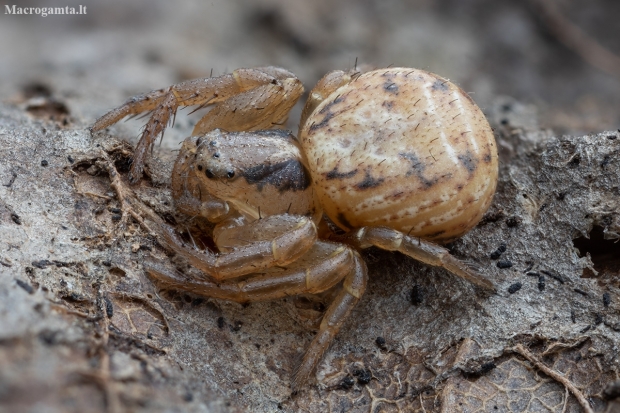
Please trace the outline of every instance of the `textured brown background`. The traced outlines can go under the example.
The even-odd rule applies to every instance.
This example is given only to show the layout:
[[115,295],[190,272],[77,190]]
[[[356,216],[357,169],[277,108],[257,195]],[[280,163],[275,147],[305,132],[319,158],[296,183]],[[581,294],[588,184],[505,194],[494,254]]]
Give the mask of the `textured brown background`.
[[[566,398],[563,387],[506,349],[522,342],[548,365],[563,374],[590,398],[595,411],[615,411],[602,389],[618,378],[620,246],[602,237],[618,238],[620,186],[620,79],[591,66],[559,40],[532,2],[488,1],[272,1],[193,2],[133,1],[81,2],[89,8],[87,16],[0,16],[0,238],[0,411],[335,411],[521,411],[562,412]],[[372,273],[368,292],[321,364],[315,382],[295,397],[290,396],[289,380],[296,362],[313,336],[312,326],[328,296],[314,301],[293,299],[243,306],[179,294],[161,293],[144,276],[139,262],[146,257],[170,260],[135,224],[119,232],[113,219],[117,202],[110,198],[109,180],[94,162],[107,148],[122,167],[128,153],[115,146],[115,139],[134,139],[143,121],[125,122],[92,139],[84,127],[132,95],[194,77],[222,74],[235,68],[270,64],[283,66],[297,73],[309,88],[327,70],[352,67],[356,60],[374,66],[399,65],[423,68],[446,76],[472,94],[496,128],[502,161],[498,193],[484,223],[451,247],[455,255],[475,260],[500,289],[491,297],[439,270],[429,268],[395,254],[370,249],[365,255]],[[562,1],[562,12],[607,49],[620,54],[619,4],[614,1]],[[170,163],[156,163],[153,180],[140,186],[139,195],[164,214],[172,212],[166,181]],[[169,159],[197,118],[180,116],[156,155]],[[489,256],[503,241],[508,250],[501,256],[514,266],[500,270]],[[527,268],[545,277],[545,289],[540,292],[538,277],[524,275]],[[581,411],[571,395],[565,411]],[[572,239],[592,233],[591,241],[577,240],[581,256]],[[511,295],[507,289],[519,281],[523,288]],[[48,6],[35,1],[17,6]],[[298,108],[290,119],[294,130]]]

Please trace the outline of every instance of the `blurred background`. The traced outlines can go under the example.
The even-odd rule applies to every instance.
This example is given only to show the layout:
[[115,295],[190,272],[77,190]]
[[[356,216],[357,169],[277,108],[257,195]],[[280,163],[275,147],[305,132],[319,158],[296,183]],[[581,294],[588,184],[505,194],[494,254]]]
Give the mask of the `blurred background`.
[[[620,0],[226,0],[53,0],[9,0],[0,6],[0,100],[39,117],[52,117],[57,123],[36,121],[26,124],[28,143],[2,126],[0,136],[27,148],[24,154],[55,153],[51,160],[26,162],[15,186],[7,168],[2,182],[13,204],[35,194],[46,202],[49,197],[23,188],[39,188],[21,177],[53,183],[74,196],[59,172],[73,162],[55,144],[62,135],[49,132],[54,126],[79,139],[96,119],[132,96],[192,78],[220,75],[240,67],[279,65],[296,73],[308,89],[328,71],[364,65],[368,67],[406,66],[424,69],[451,79],[471,95],[498,128],[519,126],[506,114],[518,106],[526,118],[522,125],[552,129],[557,134],[578,134],[620,129]],[[174,346],[168,356],[143,357],[139,339],[128,347],[121,339],[110,346],[114,382],[132,411],[153,411],[152,406],[166,406],[161,411],[178,411],[191,403],[198,406],[206,400],[233,400],[233,411],[251,400],[256,411],[299,411],[304,404],[322,406],[308,411],[324,411],[323,405],[349,400],[333,389],[321,390],[298,399],[290,399],[290,367],[312,335],[311,329],[298,320],[306,314],[321,314],[310,300],[302,310],[297,304],[280,302],[253,304],[250,308],[184,296],[165,304],[183,309],[172,313]],[[342,329],[325,372],[337,378],[337,366],[367,364],[391,386],[395,399],[413,403],[418,388],[400,394],[400,371],[421,365],[427,354],[409,345],[405,363],[396,352],[379,353],[379,335],[395,348],[402,338],[423,337],[440,344],[435,334],[418,334],[435,328],[448,336],[481,310],[467,301],[474,297],[472,290],[430,290],[429,303],[417,309],[410,292],[418,291],[411,272],[420,269],[409,260],[393,260],[388,253],[365,253],[371,267],[388,273],[386,278],[374,280],[356,320],[357,328]],[[0,354],[0,401],[8,395],[16,403],[39,399],[41,408],[22,411],[65,411],[72,402],[76,411],[103,411],[104,401],[99,388],[106,381],[93,374],[78,383],[65,384],[63,374],[98,369],[94,351],[99,325],[86,320],[86,328],[66,329],[69,345],[56,345],[56,324],[36,337],[3,344]],[[122,244],[108,253],[128,271],[97,265],[91,275],[104,274],[111,290],[138,280],[144,274],[130,269],[128,245]],[[178,148],[178,142],[188,136],[201,113],[185,116],[191,109],[182,110],[174,127],[167,130],[163,148]],[[6,10],[13,7],[86,7],[86,15],[11,15]],[[113,126],[112,134],[124,139],[136,139],[145,120],[134,120]],[[7,299],[15,323],[30,331],[32,325],[18,317],[40,311],[26,299],[18,312]],[[65,282],[63,272],[38,266],[38,279]],[[74,276],[73,280],[91,294],[91,278]],[[296,130],[300,110],[295,108],[287,126]],[[48,222],[67,211],[40,212]],[[516,318],[540,314],[525,305]],[[19,131],[14,112],[2,118]],[[35,208],[28,206],[24,216],[35,223]],[[99,212],[75,212],[76,222]],[[520,321],[528,333],[541,322],[526,325],[526,318]],[[69,203],[72,212],[92,203]],[[53,319],[37,315],[32,323],[46,323]],[[438,315],[435,310],[448,305],[452,310]],[[579,323],[586,319],[585,310],[578,310]],[[108,181],[102,176],[102,193],[108,190]],[[431,380],[421,366],[420,380]],[[4,152],[16,160],[11,144]],[[432,269],[419,272],[428,281]],[[150,292],[151,282],[139,286]],[[82,237],[74,248],[83,248]]]
[[[411,0],[407,1],[387,0],[340,1],[324,0],[194,0],[16,1],[9,4],[18,7],[85,6],[88,14],[71,16],[50,15],[46,17],[7,14],[5,4],[0,15],[0,100],[18,103],[36,94],[48,94],[63,102],[76,126],[84,126],[133,95],[191,78],[222,74],[240,67],[278,65],[297,73],[308,89],[326,72],[333,69],[348,69],[356,62],[374,67],[407,66],[433,71],[458,83],[485,110],[501,96],[509,96],[536,109],[542,127],[553,129],[557,133],[584,133],[620,128],[620,2],[613,0]],[[171,136],[182,140],[198,117],[181,117]],[[143,121],[119,125],[120,132],[134,137]],[[295,128],[299,109],[291,116],[290,127]]]

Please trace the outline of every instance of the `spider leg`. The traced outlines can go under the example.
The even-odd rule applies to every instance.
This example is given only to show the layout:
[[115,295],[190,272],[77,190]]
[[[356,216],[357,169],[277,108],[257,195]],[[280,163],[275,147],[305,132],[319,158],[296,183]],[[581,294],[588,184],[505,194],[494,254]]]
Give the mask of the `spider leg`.
[[317,334],[306,351],[302,360],[294,376],[292,388],[294,392],[298,391],[303,385],[321,360],[323,355],[342,326],[352,310],[359,301],[365,290],[368,276],[366,265],[357,252],[352,252],[354,259],[349,272],[344,279],[343,288],[334,300],[323,317],[319,330]]
[[262,85],[241,94],[233,96],[217,105],[195,125],[192,136],[198,136],[217,128],[232,132],[237,131],[245,131],[265,129],[272,129],[284,124],[288,118],[288,114],[303,92],[303,88],[300,82],[295,78]]
[[180,290],[214,298],[243,303],[258,301],[266,301],[303,293],[319,293],[332,287],[347,275],[354,260],[351,249],[345,245],[318,241],[309,251],[304,258],[287,268],[273,268],[265,270],[258,274],[253,274],[241,281],[235,280],[229,280],[218,282],[205,278],[188,277],[176,271],[171,271],[162,265],[152,261],[145,263],[145,269],[162,288]]
[[333,93],[337,89],[349,83],[357,77],[359,73],[356,69],[348,71],[335,70],[328,73],[322,78],[317,83],[310,92],[307,100],[302,112],[300,123],[300,131],[306,123],[307,119],[314,111],[319,104]]
[[[244,225],[242,230],[248,234],[240,245],[236,246],[228,251],[217,254],[207,250],[202,251],[188,246],[179,238],[173,227],[161,222],[154,228],[160,236],[159,241],[166,247],[188,260],[191,265],[219,281],[233,278],[252,273],[275,266],[284,266],[296,260],[307,251],[317,241],[317,230],[312,220],[303,216],[281,215],[276,215]],[[252,239],[250,233],[258,234],[258,239]],[[227,231],[236,231],[235,226]]]
[[481,274],[469,264],[452,256],[446,248],[426,240],[420,238],[408,236],[399,231],[385,227],[364,227],[352,233],[345,235],[346,240],[342,241],[348,242],[361,248],[366,248],[370,246],[376,246],[383,249],[391,251],[398,251],[415,259],[430,265],[442,267],[454,274],[472,283],[491,291],[495,292],[496,290],[492,282]]
[[[252,105],[257,102],[252,91],[257,88],[265,93],[280,96],[268,99],[268,103],[282,106],[277,109],[271,109],[269,116],[256,116],[252,119],[261,125],[282,122],[286,117],[288,112],[304,91],[301,82],[291,73],[283,69],[272,67],[251,69],[238,69],[231,73],[212,78],[204,78],[182,82],[165,89],[156,90],[141,96],[132,97],[121,106],[105,114],[94,123],[90,130],[96,132],[119,121],[125,117],[151,111],[151,118],[146,124],[137,147],[130,173],[130,180],[133,184],[139,180],[143,172],[146,155],[158,136],[162,136],[165,129],[179,107],[198,105],[217,105],[233,98],[224,108],[229,111],[231,106]],[[219,109],[212,115],[205,115],[216,119],[209,122],[205,121],[207,126],[213,128],[231,125],[235,121],[240,121],[244,117],[222,113],[225,109]],[[246,114],[261,108],[247,109],[243,106],[241,111]],[[247,98],[235,97],[250,92]]]
[[132,184],[137,182],[142,175],[147,154],[152,147],[157,137],[162,136],[171,119],[171,117],[175,115],[178,108],[178,103],[177,98],[171,90],[165,96],[157,108],[153,112],[145,126],[134,152],[134,157],[129,174],[129,180]]
[[314,370],[351,311],[363,294],[367,280],[367,269],[359,254],[349,247],[341,244],[317,241],[307,253],[287,269],[272,268],[260,275],[255,275],[241,282],[226,281],[218,283],[205,279],[189,278],[175,271],[170,271],[160,264],[148,261],[145,265],[146,271],[164,288],[186,291],[200,295],[243,303],[253,301],[265,301],[305,293],[319,293],[332,287],[344,279],[343,288],[328,309],[322,320],[319,331],[304,354],[302,361],[295,374],[292,387],[295,392],[303,385]]
[[157,108],[165,98],[169,92],[169,89],[158,89],[145,94],[136,96],[130,98],[121,106],[110,111],[96,120],[96,121],[90,128],[90,132],[96,132],[116,123],[129,115],[132,118],[144,112],[150,112]]

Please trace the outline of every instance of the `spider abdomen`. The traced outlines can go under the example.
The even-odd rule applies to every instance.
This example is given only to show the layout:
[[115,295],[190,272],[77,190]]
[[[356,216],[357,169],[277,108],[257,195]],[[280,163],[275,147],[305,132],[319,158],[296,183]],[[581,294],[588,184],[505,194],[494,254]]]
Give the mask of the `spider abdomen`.
[[418,69],[390,68],[365,73],[338,89],[317,107],[300,132],[300,138],[311,172],[314,186],[325,212],[337,225],[347,230],[367,226],[387,226],[412,235],[439,241],[446,241],[460,236],[476,225],[490,204],[495,190],[498,170],[496,145],[492,131],[482,112],[469,96],[454,84],[436,75]]

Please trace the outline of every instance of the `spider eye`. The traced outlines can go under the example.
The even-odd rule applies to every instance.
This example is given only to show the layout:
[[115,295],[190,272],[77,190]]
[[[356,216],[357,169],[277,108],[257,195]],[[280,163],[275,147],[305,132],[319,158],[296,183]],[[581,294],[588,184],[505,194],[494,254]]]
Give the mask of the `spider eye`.
[[214,153],[213,156],[214,158],[218,158],[220,157],[220,153],[218,152]]
[[210,179],[214,178],[215,175],[213,173],[210,169],[206,169],[205,172],[206,176]]
[[196,141],[196,145],[197,147],[201,145],[200,144],[202,143],[202,138],[198,138]]
[[229,178],[233,178],[235,174],[235,172],[231,170],[227,172],[227,177]]
[[198,170],[201,171],[203,170],[203,166],[200,164],[198,164],[197,167]]

